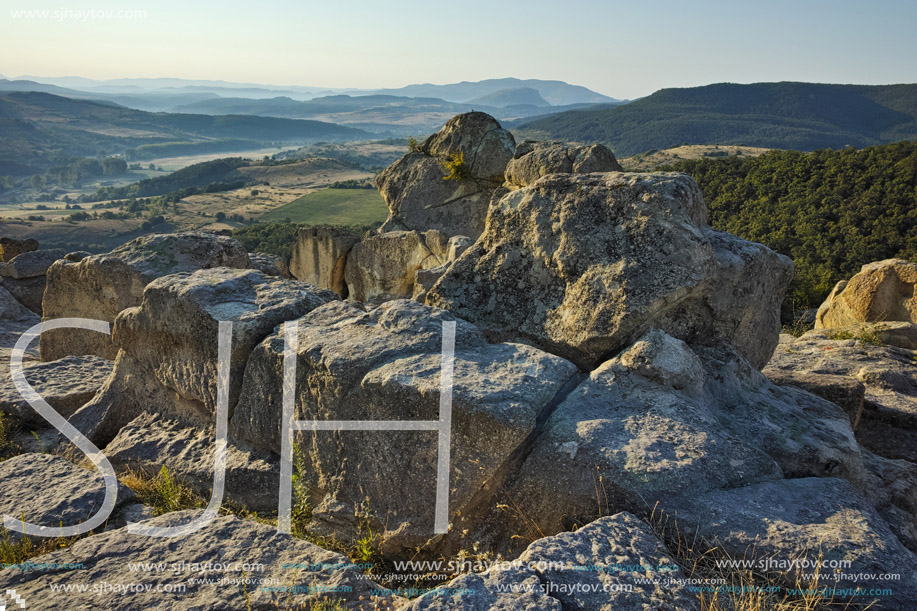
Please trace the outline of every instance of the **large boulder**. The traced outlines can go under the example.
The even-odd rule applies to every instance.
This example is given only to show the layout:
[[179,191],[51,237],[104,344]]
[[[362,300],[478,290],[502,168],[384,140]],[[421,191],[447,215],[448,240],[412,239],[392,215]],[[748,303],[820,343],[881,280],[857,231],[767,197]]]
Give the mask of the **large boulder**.
[[[28,364],[24,369],[26,379],[38,394],[53,408],[65,418],[70,416],[89,400],[93,398],[112,372],[112,362],[93,355],[65,357],[55,361]],[[14,416],[24,423],[32,425],[42,425],[44,421],[23,398],[13,384],[12,380],[5,375],[0,378],[0,411]],[[3,362],[4,369],[9,365]]]
[[[0,497],[0,515],[9,515],[39,526],[58,527],[74,526],[94,516],[102,507],[105,495],[105,483],[99,470],[82,468],[59,456],[35,453],[16,456],[0,463],[0,480],[3,484],[3,493]],[[131,490],[119,485],[115,511],[134,500],[135,496]]]
[[[240,243],[230,238],[203,233],[179,233],[175,234],[154,234],[140,237],[108,253],[88,256],[77,262],[59,260],[48,269],[43,313],[44,321],[68,316],[113,321],[122,310],[139,305],[145,286],[155,279],[173,273],[218,267],[251,268],[249,256]],[[43,360],[53,360],[70,355],[93,354],[114,360],[118,350],[107,336],[92,331],[61,329],[44,333],[40,339],[40,352]]]
[[[504,169],[513,156],[515,148],[514,138],[492,117],[482,112],[471,112],[454,117],[436,134],[427,139],[421,146],[387,168],[377,178],[377,185],[390,210],[389,216],[380,231],[412,230],[421,231],[436,229],[450,235],[465,235],[475,238],[483,231],[488,206],[492,195],[504,181]],[[458,180],[445,180],[449,172],[443,165],[453,159],[453,155],[461,155],[465,162]]]
[[39,250],[39,243],[34,238],[27,238],[22,240],[6,237],[0,237],[0,262],[6,262],[10,261],[21,253]]
[[[831,478],[801,478],[761,483],[728,491],[713,491],[686,499],[674,500],[666,506],[678,508],[670,511],[678,520],[680,529],[690,541],[694,531],[732,557],[781,563],[799,562],[802,574],[820,573],[829,577],[818,581],[819,585],[844,589],[861,588],[869,594],[877,590],[888,590],[874,599],[859,595],[854,600],[865,605],[875,600],[875,609],[912,609],[917,595],[917,556],[905,548],[861,495],[847,481]],[[896,573],[900,578],[890,580],[881,576]],[[795,571],[789,571],[790,584],[794,583]],[[850,597],[838,594],[839,603]],[[815,570],[819,559],[822,563],[820,572]],[[811,582],[804,579],[801,587],[805,587]]]
[[483,611],[489,609],[536,611],[616,611],[620,609],[644,609],[658,611],[688,611],[701,609],[698,598],[689,589],[685,577],[667,550],[647,525],[631,514],[623,512],[594,521],[578,530],[540,539],[531,544],[517,560],[498,564],[482,574],[466,574],[412,601],[403,611]]
[[[440,378],[443,321],[456,321],[456,332],[451,438],[450,503],[451,537],[463,537],[464,522],[479,518],[490,496],[534,435],[539,419],[545,417],[554,398],[576,372],[575,366],[560,358],[521,344],[488,344],[477,328],[447,313],[407,300],[389,301],[367,312],[352,302],[330,303],[299,319],[295,407],[298,420],[438,420],[440,411]],[[358,514],[365,514],[389,551],[397,552],[426,543],[433,535],[438,448],[436,433],[412,431],[321,431],[301,434],[299,440],[304,466],[302,481],[312,487],[315,527],[347,538],[356,532]],[[251,357],[230,427],[232,434],[256,447],[281,452],[284,335],[279,331],[262,342]]]
[[[775,387],[738,355],[722,353],[717,349],[693,348],[661,331],[652,331],[618,356],[599,367],[559,404],[512,484],[506,487],[506,504],[524,506],[525,515],[544,532],[549,534],[589,522],[599,512],[642,511],[670,495],[699,493],[788,477],[829,476],[847,477],[862,488],[868,479],[846,415],[837,406],[797,389]],[[497,530],[525,528],[525,523],[508,525],[496,517]]]
[[478,325],[495,340],[523,340],[570,359],[588,371],[614,355],[651,328],[658,328],[687,341],[732,346],[758,368],[765,366],[777,342],[780,325],[779,309],[793,270],[789,259],[762,246],[708,228],[704,200],[695,182],[684,174],[557,174],[546,176],[532,185],[509,193],[490,208],[485,232],[447,271],[427,295],[426,304],[446,309]]
[[590,146],[578,145],[559,142],[541,142],[525,141],[516,147],[514,157],[508,164],[505,171],[506,183],[513,188],[524,187],[532,184],[542,177],[549,174],[564,173],[586,174],[587,173],[623,171],[611,150],[600,144],[594,144]]
[[252,349],[281,322],[300,317],[318,306],[338,298],[334,293],[299,282],[267,276],[256,270],[216,268],[173,274],[156,279],[147,285],[140,305],[123,311],[116,320],[113,331],[114,341],[120,348],[113,374],[96,397],[73,417],[79,428],[93,440],[108,441],[125,425],[151,407],[160,415],[172,417],[191,424],[212,425],[217,403],[218,331],[220,320],[233,322],[229,377],[229,408],[233,407],[240,391],[243,371]]
[[[32,562],[44,566],[79,565],[82,570],[3,571],[0,575],[0,588],[4,592],[14,590],[26,603],[28,609],[60,609],[61,599],[49,595],[51,585],[65,583],[73,588],[65,595],[68,609],[97,609],[100,604],[100,587],[112,588],[104,597],[104,608],[114,611],[151,611],[163,609],[249,609],[255,611],[270,611],[295,605],[312,610],[336,601],[346,609],[391,608],[403,601],[390,595],[363,574],[343,555],[325,550],[306,541],[277,533],[275,527],[231,516],[219,516],[202,529],[181,538],[153,538],[129,533],[124,528],[86,537],[65,548],[34,558]],[[172,527],[189,523],[201,514],[197,511],[181,511],[146,520],[143,526]]]
[[848,281],[840,281],[817,311],[815,329],[842,327],[868,322],[889,321],[903,321],[917,324],[917,298],[913,292],[917,283],[917,264],[898,259],[889,259],[864,265],[859,272]]
[[414,231],[393,231],[371,236],[353,245],[348,254],[344,277],[346,281],[348,297],[358,301],[379,302],[412,297],[414,293],[415,277],[418,271],[439,267],[449,262],[449,237],[435,229],[421,233]]
[[347,297],[347,287],[344,276],[347,256],[352,246],[360,241],[360,236],[349,229],[329,226],[311,226],[298,229],[290,263],[290,272],[294,278],[321,287],[333,290],[342,297]]
[[63,258],[67,252],[61,249],[50,249],[25,252],[15,257],[0,268],[0,276],[16,279],[23,279],[44,276],[51,265],[56,261]]

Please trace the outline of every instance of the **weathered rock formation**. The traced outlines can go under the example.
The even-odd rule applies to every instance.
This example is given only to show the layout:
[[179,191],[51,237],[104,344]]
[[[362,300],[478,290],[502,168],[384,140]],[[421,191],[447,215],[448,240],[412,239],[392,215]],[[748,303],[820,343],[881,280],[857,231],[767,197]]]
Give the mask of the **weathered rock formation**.
[[[108,253],[88,256],[78,262],[58,261],[48,269],[47,297],[43,302],[43,316],[45,320],[69,317],[80,317],[114,322],[115,318],[122,310],[139,305],[145,286],[154,279],[172,273],[217,267],[251,268],[247,252],[238,242],[230,238],[201,233],[150,234],[138,238]],[[109,359],[115,359],[117,349],[107,336],[91,331],[63,329],[48,332],[40,337],[40,351],[42,360],[53,360],[70,355],[94,354]]]
[[507,187],[514,188],[529,186],[542,177],[549,174],[566,173],[581,174],[603,172],[616,172],[623,171],[612,152],[605,145],[597,144],[589,146],[575,145],[559,142],[542,142],[526,141],[516,146],[514,157],[506,166],[505,175]]
[[[450,504],[454,535],[462,531],[461,521],[477,519],[492,489],[500,485],[514,454],[526,445],[557,394],[577,371],[571,363],[528,346],[516,344],[488,344],[477,328],[440,310],[406,300],[388,302],[368,312],[351,303],[328,303],[300,319],[297,363],[296,418],[300,420],[439,420],[442,322],[456,322],[454,386],[451,435]],[[321,431],[301,434],[300,443],[306,469],[302,476],[314,489],[316,527],[341,533],[356,533],[357,519],[367,498],[375,531],[382,533],[389,552],[417,546],[431,538],[434,518],[438,448],[436,433],[412,431]],[[264,340],[248,361],[242,393],[231,422],[232,434],[256,447],[280,453],[284,338],[279,332]]]
[[302,283],[267,276],[256,270],[216,268],[168,275],[153,281],[145,288],[140,306],[123,311],[115,322],[113,333],[114,343],[120,349],[113,374],[100,393],[75,416],[83,432],[93,439],[108,441],[124,426],[151,406],[157,413],[204,425],[212,423],[217,403],[217,366],[219,321],[233,322],[229,378],[229,407],[234,405],[240,391],[244,369],[252,349],[282,321],[299,317],[320,305],[337,298],[335,294]]
[[709,490],[729,489],[784,477],[846,477],[862,488],[868,479],[845,413],[837,406],[796,389],[775,387],[741,357],[718,349],[694,348],[660,331],[652,331],[629,348],[591,373],[556,409],[513,483],[506,488],[506,503],[524,505],[526,515],[545,532],[556,532],[589,522],[601,512],[627,510],[641,512],[658,500],[681,494],[697,495]]
[[423,233],[412,231],[392,231],[368,237],[353,245],[348,255],[345,274],[348,297],[357,301],[378,302],[413,297],[423,290],[423,282],[430,282],[421,272],[428,271],[432,274],[441,275],[445,269],[467,245],[470,239],[464,236],[449,237],[437,230],[429,230]]
[[572,360],[587,370],[599,365],[654,327],[687,341],[732,346],[758,369],[767,363],[778,339],[780,302],[792,275],[792,262],[762,246],[707,227],[704,200],[695,182],[685,175],[608,173],[581,175],[559,174],[547,176],[528,187],[512,192],[490,207],[485,233],[447,271],[427,295],[425,303],[448,310],[482,327],[494,339],[527,341]]
[[296,241],[293,247],[290,271],[294,278],[316,286],[333,290],[342,297],[347,297],[347,286],[344,278],[347,256],[352,246],[360,241],[360,236],[350,230],[343,228],[318,226],[300,228],[297,233]]
[[[492,117],[482,112],[471,112],[454,117],[437,133],[431,136],[415,151],[409,153],[378,175],[377,186],[391,211],[380,232],[407,230],[424,231],[434,228],[448,235],[465,235],[475,238],[483,231],[487,211],[492,195],[504,181],[504,170],[514,154],[515,144],[513,137]],[[461,155],[464,160],[456,180],[443,179],[451,172],[443,167],[455,155]]]
[[847,281],[839,282],[817,312],[815,328],[835,328],[880,321],[904,321],[910,323],[917,323],[917,298],[914,294],[914,289],[917,284],[917,264],[897,259],[890,259],[864,265],[860,272]]

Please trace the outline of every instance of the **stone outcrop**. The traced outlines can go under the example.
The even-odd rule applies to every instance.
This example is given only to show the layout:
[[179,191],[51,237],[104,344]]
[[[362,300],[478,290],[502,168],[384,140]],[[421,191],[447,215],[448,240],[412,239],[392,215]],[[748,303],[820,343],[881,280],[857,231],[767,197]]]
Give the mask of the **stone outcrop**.
[[[154,234],[140,237],[108,253],[88,256],[78,262],[58,261],[48,269],[46,297],[43,303],[43,316],[45,320],[68,317],[80,317],[113,322],[122,310],[139,305],[145,286],[155,279],[173,273],[218,267],[251,268],[247,253],[240,243],[230,238],[202,233],[178,233],[174,234]],[[109,359],[115,359],[117,349],[108,336],[91,331],[63,329],[46,332],[40,339],[40,351],[42,360],[53,360],[70,355],[94,354]]]
[[846,477],[862,488],[868,479],[845,412],[833,404],[796,389],[775,387],[739,356],[715,349],[693,348],[661,331],[652,331],[626,350],[591,373],[556,409],[513,483],[506,488],[506,504],[524,504],[526,515],[546,533],[557,532],[595,519],[597,512],[644,511],[656,501],[671,495],[700,493],[786,477]]
[[[488,344],[477,328],[448,314],[407,300],[388,302],[367,312],[352,303],[329,303],[300,319],[297,363],[296,418],[300,420],[438,420],[443,321],[456,321],[456,333],[451,438],[450,506],[453,536],[461,535],[464,522],[479,518],[491,489],[499,485],[516,453],[528,443],[555,397],[577,371],[570,362],[521,344]],[[368,502],[374,532],[380,532],[389,552],[424,544],[433,534],[437,462],[437,435],[415,431],[321,431],[301,434],[300,445],[306,469],[300,476],[314,488],[315,527],[344,535],[355,531],[364,500]],[[284,338],[279,332],[265,339],[252,355],[246,370],[242,393],[231,422],[231,433],[256,447],[280,453]]]
[[542,177],[549,174],[566,173],[583,174],[601,172],[618,172],[623,170],[610,150],[602,144],[594,144],[590,146],[576,145],[559,142],[542,142],[526,141],[516,146],[514,157],[506,167],[505,174],[507,186],[514,188],[529,186]]
[[704,200],[695,182],[683,174],[601,174],[557,174],[544,177],[531,186],[511,192],[490,208],[485,233],[450,267],[427,295],[426,304],[446,309],[480,326],[491,338],[523,340],[570,359],[588,371],[635,341],[652,326],[687,341],[732,346],[758,368],[765,366],[778,340],[780,302],[793,273],[790,260],[764,247],[708,228]]
[[378,302],[413,297],[417,272],[441,267],[451,261],[448,257],[456,252],[455,246],[448,236],[436,230],[430,230],[423,233],[412,231],[393,231],[371,236],[353,245],[347,257],[345,276],[348,297],[357,301]]
[[318,227],[303,227],[298,229],[290,263],[290,273],[297,279],[316,286],[333,290],[342,297],[347,297],[347,286],[345,280],[345,266],[348,254],[352,246],[360,241],[360,236],[348,229],[333,227],[320,226]]
[[[23,454],[0,462],[0,480],[3,484],[3,493],[0,497],[0,515],[11,515],[33,524],[52,527],[71,526],[84,522],[97,513],[102,506],[105,494],[105,485],[101,473],[95,469],[90,470],[77,466],[61,457],[47,454]],[[122,506],[133,502],[135,495],[127,487],[119,486],[116,511]],[[0,575],[4,576],[12,571],[3,571]]]
[[[379,230],[383,232],[405,230],[425,231],[433,228],[449,235],[465,235],[475,238],[483,231],[487,211],[492,195],[504,181],[504,169],[513,156],[515,148],[514,138],[492,117],[482,112],[471,112],[454,117],[437,133],[431,136],[415,151],[410,152],[401,159],[384,170],[377,178],[377,185],[390,210],[389,217]],[[457,154],[463,156],[464,163],[458,180],[444,180],[449,173],[443,165]]]
[[[92,399],[110,375],[112,370],[113,362],[91,355],[76,357],[65,357],[56,361],[28,364],[24,369],[26,380],[47,403],[65,418],[69,417],[85,403]],[[8,376],[4,375],[0,380],[0,411],[14,416],[22,422],[31,425],[45,425],[44,421],[22,397]],[[0,366],[8,367],[8,362],[3,362]]]
[[[381,593],[380,587],[367,578],[343,555],[325,550],[308,542],[277,533],[275,527],[230,516],[220,516],[199,531],[181,538],[154,538],[129,534],[123,528],[80,539],[69,547],[32,559],[34,563],[64,565],[79,563],[83,570],[3,571],[0,575],[0,590],[14,589],[34,609],[43,608],[40,601],[48,599],[51,584],[59,584],[65,574],[67,583],[76,586],[66,597],[68,609],[98,609],[100,594],[92,588],[104,583],[124,588],[105,595],[105,608],[115,611],[151,611],[169,606],[186,609],[250,609],[254,611],[271,611],[287,607],[290,601],[309,609],[323,600],[335,599],[348,609],[373,608],[391,608],[403,601]],[[176,526],[190,522],[198,516],[198,511],[181,511],[144,521],[145,525],[160,527]],[[129,563],[135,565],[149,564],[168,568],[141,572],[129,571]],[[143,587],[125,588],[140,581]],[[259,583],[273,584],[263,589]]]
[[39,249],[39,243],[34,238],[27,238],[22,240],[6,237],[0,237],[0,262],[8,262],[20,254],[26,252],[35,251]]
[[74,417],[81,431],[93,440],[107,441],[152,404],[159,415],[177,418],[191,424],[212,425],[217,403],[217,361],[219,321],[231,321],[233,325],[229,378],[229,405],[231,409],[238,397],[242,382],[242,375],[251,350],[282,321],[296,318],[337,297],[334,293],[302,283],[267,276],[256,270],[217,268],[173,274],[154,280],[144,290],[141,305],[122,312],[116,320],[113,332],[114,342],[120,349],[113,374],[93,401],[83,407]]
[[[508,609],[529,611],[562,610],[616,611],[620,609],[651,609],[655,611],[687,611],[700,609],[700,603],[684,584],[684,576],[672,559],[668,551],[646,524],[631,514],[624,512],[594,521],[575,532],[568,532],[534,541],[516,561],[499,565],[482,574],[463,575],[412,602],[404,611],[476,611],[486,609]],[[655,586],[652,581],[669,582],[667,586]]]
[[917,280],[917,264],[898,259],[889,259],[864,265],[859,272],[848,281],[839,282],[817,312],[815,329],[845,327],[862,323],[884,321],[903,321],[917,324],[917,297],[913,294]]

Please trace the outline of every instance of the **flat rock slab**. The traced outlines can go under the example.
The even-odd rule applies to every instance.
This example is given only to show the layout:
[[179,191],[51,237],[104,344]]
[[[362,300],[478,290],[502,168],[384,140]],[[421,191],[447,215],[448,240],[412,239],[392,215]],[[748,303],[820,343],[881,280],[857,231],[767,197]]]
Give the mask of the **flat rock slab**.
[[[195,488],[204,498],[209,498],[213,480],[215,433],[213,427],[190,426],[173,419],[145,412],[119,431],[114,440],[105,447],[104,452],[116,468],[125,467],[156,473],[164,466],[176,477]],[[238,446],[234,441],[230,440],[227,447],[225,498],[257,511],[276,511],[278,503],[279,461],[275,455]]]
[[660,611],[689,611],[701,608],[699,602],[683,583],[684,577],[665,547],[646,524],[631,514],[623,512],[594,521],[575,532],[568,532],[535,541],[511,566],[498,565],[485,573],[463,575],[439,589],[420,597],[404,609],[412,611],[455,610],[480,611],[494,609],[537,611],[545,610],[570,611],[611,611],[637,609]]
[[[838,577],[837,588],[891,588],[894,594],[879,598],[876,609],[913,609],[913,601],[917,599],[917,556],[905,548],[864,498],[846,481],[834,478],[802,478],[761,483],[726,491],[715,491],[689,499],[663,504],[667,511],[677,514],[679,529],[689,537],[695,531],[715,545],[720,545],[735,558],[767,558],[785,562],[803,558],[814,563],[822,553],[825,562],[851,562]],[[900,580],[893,581],[848,579],[843,575],[900,573]],[[826,564],[823,573],[833,573],[835,567]],[[870,602],[865,596],[855,601],[864,604]]]
[[[96,394],[112,372],[113,362],[93,355],[72,356],[44,363],[32,363],[24,367],[26,378],[38,394],[65,418],[70,416]],[[8,374],[0,377],[0,411],[15,416],[27,424],[40,424],[45,422],[39,415],[21,396]]]
[[[868,341],[857,337],[845,339],[850,334],[831,329],[821,329],[808,332],[798,338],[783,334],[770,362],[762,372],[775,383],[796,385],[841,405],[856,424],[856,437],[860,444],[881,456],[917,461],[917,364],[915,351],[888,344],[883,344],[878,334],[863,335]],[[863,409],[859,419],[853,417],[858,385],[863,387]],[[892,323],[881,323],[890,327]]]
[[[23,454],[0,462],[0,480],[3,484],[3,493],[0,497],[0,514],[21,517],[27,522],[44,526],[69,526],[84,522],[95,514],[103,504],[105,490],[104,481],[100,472],[79,467],[61,457],[47,454]],[[135,498],[133,492],[123,486],[119,486],[117,502],[121,505],[133,502]]]
[[[132,534],[120,529],[84,538],[67,548],[32,560],[37,563],[82,563],[84,569],[0,573],[0,591],[14,589],[27,602],[27,609],[60,609],[61,598],[49,595],[49,585],[63,583],[76,586],[65,598],[67,610],[109,609],[113,611],[180,610],[271,610],[291,608],[311,609],[320,599],[329,598],[349,609],[391,608],[402,601],[389,596],[376,596],[381,588],[360,573],[347,558],[290,536],[277,534],[275,527],[223,515],[195,533],[179,538],[154,538]],[[162,527],[181,525],[200,515],[198,511],[182,511],[147,520],[144,524]],[[147,570],[130,571],[130,564],[153,563]],[[87,592],[78,592],[79,586],[86,586]]]

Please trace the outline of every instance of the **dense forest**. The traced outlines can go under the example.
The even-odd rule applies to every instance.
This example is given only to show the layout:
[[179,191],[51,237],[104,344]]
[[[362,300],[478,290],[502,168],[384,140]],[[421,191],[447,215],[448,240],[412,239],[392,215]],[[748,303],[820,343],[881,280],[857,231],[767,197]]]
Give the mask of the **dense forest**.
[[817,307],[837,281],[850,277],[865,263],[892,257],[917,260],[917,142],[907,141],[861,149],[821,150],[810,153],[791,151],[772,151],[756,158],[703,159],[686,161],[661,169],[686,172],[695,178],[702,190],[709,208],[711,226],[763,244],[792,257],[797,271],[789,304],[798,309]]
[[743,85],[726,83],[690,88],[664,89],[628,104],[597,109],[570,111],[527,122],[513,129],[520,136],[542,139],[606,143],[619,156],[629,156],[655,149],[672,148],[686,143],[699,144],[737,145],[810,151],[821,148],[861,147],[917,138],[917,84],[873,86],[781,82]]

